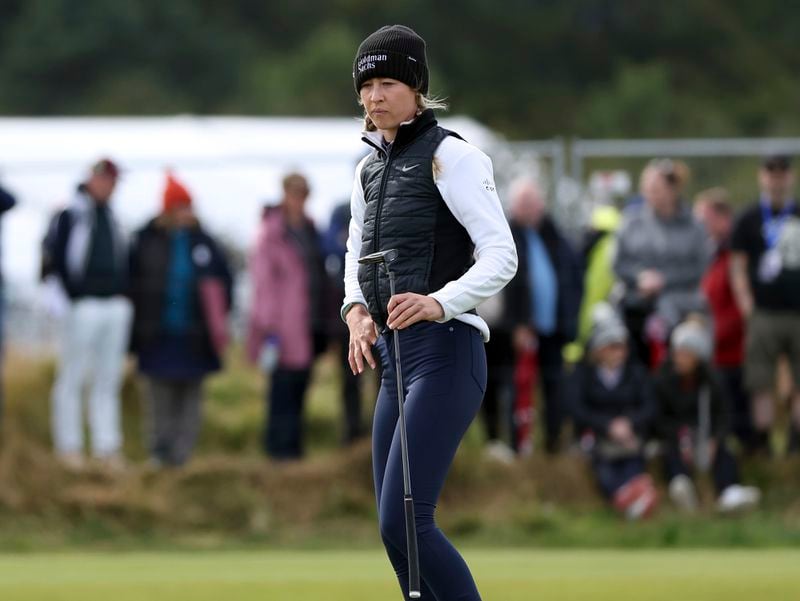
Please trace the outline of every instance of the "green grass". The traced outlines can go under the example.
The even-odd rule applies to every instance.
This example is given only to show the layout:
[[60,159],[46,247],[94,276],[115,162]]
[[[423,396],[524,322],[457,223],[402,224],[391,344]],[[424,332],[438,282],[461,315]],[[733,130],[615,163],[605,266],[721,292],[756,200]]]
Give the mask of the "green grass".
[[[156,553],[0,555],[0,599],[7,601],[73,601],[206,600],[369,601],[401,598],[390,568],[381,551]],[[485,601],[527,601],[534,598],[550,601],[705,601],[800,600],[800,552],[783,550],[755,551],[614,551],[468,550],[464,553],[474,573]]]

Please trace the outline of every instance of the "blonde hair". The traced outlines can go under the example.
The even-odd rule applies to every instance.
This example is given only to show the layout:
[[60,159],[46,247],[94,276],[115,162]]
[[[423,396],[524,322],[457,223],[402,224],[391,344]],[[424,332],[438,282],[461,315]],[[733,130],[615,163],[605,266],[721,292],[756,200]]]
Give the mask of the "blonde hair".
[[665,158],[651,160],[642,171],[640,177],[639,184],[641,189],[646,177],[651,173],[655,173],[662,177],[680,195],[686,188],[691,178],[691,169],[684,161]]
[[[441,110],[446,111],[448,106],[445,100],[439,97],[425,95],[418,91],[416,93],[417,116],[427,109],[436,110]],[[377,129],[365,110],[363,118],[363,127],[365,131],[376,131]],[[358,105],[363,106],[362,100],[358,97]]]

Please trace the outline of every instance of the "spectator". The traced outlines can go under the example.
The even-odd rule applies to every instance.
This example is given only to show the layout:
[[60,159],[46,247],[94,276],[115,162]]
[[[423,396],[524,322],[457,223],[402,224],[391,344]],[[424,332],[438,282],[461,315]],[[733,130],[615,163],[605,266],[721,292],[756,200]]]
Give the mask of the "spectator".
[[627,343],[628,334],[621,320],[607,304],[600,304],[595,311],[595,323],[588,344],[588,354],[565,380],[565,399],[570,403],[575,422],[585,429],[584,438],[592,441],[591,450],[593,471],[603,494],[611,501],[616,509],[631,520],[650,515],[658,505],[658,495],[651,477],[647,474],[643,446],[657,411],[655,395],[647,370],[629,355]]
[[305,394],[309,381],[313,359],[323,348],[325,341],[324,305],[325,291],[325,274],[319,237],[313,225],[303,209],[310,192],[305,176],[293,172],[283,179],[283,197],[280,206],[265,212],[250,265],[254,293],[249,323],[248,350],[251,360],[258,360],[271,375],[264,443],[265,452],[277,460],[296,459],[302,457],[302,412]]
[[585,269],[583,277],[583,293],[579,312],[578,333],[576,341],[568,346],[565,355],[570,362],[577,362],[582,356],[593,326],[593,316],[595,307],[601,302],[609,300],[616,280],[613,270],[613,260],[616,243],[616,233],[621,220],[621,212],[614,205],[600,205],[593,210],[589,229],[585,237],[581,255]]
[[481,408],[481,413],[487,436],[487,455],[502,462],[511,462],[514,457],[514,447],[518,445],[512,440],[513,424],[512,405],[511,401],[514,367],[514,352],[511,333],[512,328],[506,308],[506,292],[502,291],[477,307],[477,311],[490,328],[491,336],[485,346],[487,362],[487,383]]
[[[4,299],[2,274],[0,272],[0,375],[2,372],[2,363],[4,335],[4,306],[3,308]],[[16,200],[12,194],[0,186],[0,216],[15,206]],[[0,423],[2,423],[4,394],[3,391],[3,381],[0,377]]]
[[745,357],[745,384],[753,399],[753,418],[760,444],[766,448],[769,433],[774,421],[776,403],[774,397],[776,367],[782,354],[788,359],[793,381],[789,452],[800,453],[800,325],[800,208],[794,198],[795,173],[789,156],[777,155],[765,158],[759,171],[760,199],[740,215],[733,232],[731,266],[732,284],[739,308],[747,321],[747,335]]
[[63,334],[62,349],[57,378],[53,390],[53,441],[57,455],[68,468],[78,469],[83,466],[82,390],[87,376],[91,381],[91,391],[88,404],[92,451],[94,457],[115,469],[122,468],[120,414],[120,389],[129,337],[132,308],[126,296],[128,279],[128,242],[112,211],[110,201],[119,177],[119,169],[111,159],[102,159],[93,166],[87,180],[79,186],[71,203],[58,216],[49,254],[52,260],[53,269],[70,300],[70,305]]
[[705,230],[694,219],[681,200],[681,195],[687,174],[668,158],[649,162],[641,175],[640,188],[646,204],[627,213],[617,237],[617,251],[614,263],[614,270],[624,287],[622,306],[626,325],[631,334],[634,352],[645,365],[657,365],[664,357],[669,331],[689,313],[705,311],[705,302],[700,290],[700,283],[707,264],[708,252]]
[[156,466],[180,466],[189,459],[199,432],[201,420],[202,384],[205,376],[221,367],[220,359],[228,341],[227,314],[230,307],[232,280],[226,259],[215,241],[202,227],[192,209],[192,199],[186,188],[168,173],[163,198],[163,211],[135,235],[131,251],[131,293],[134,309],[133,332],[133,348],[138,357],[138,370],[145,377],[148,424],[148,438],[151,461]]
[[746,450],[753,450],[755,443],[749,397],[743,388],[742,367],[744,355],[744,323],[733,293],[730,278],[730,240],[733,224],[733,213],[727,191],[722,188],[712,188],[702,192],[696,197],[694,211],[699,221],[704,224],[713,248],[713,259],[702,281],[702,288],[708,301],[714,324],[714,364],[724,384],[732,408],[732,431]]
[[755,506],[759,502],[760,492],[757,488],[740,485],[737,461],[725,445],[725,437],[728,432],[730,415],[723,385],[710,363],[713,350],[712,338],[703,322],[690,319],[675,328],[671,337],[671,356],[661,367],[656,377],[656,393],[661,412],[656,423],[663,446],[669,496],[677,507],[690,513],[698,507],[697,493],[691,477],[692,472],[696,469],[703,471],[711,470],[717,495],[717,509],[721,512],[731,512]]
[[342,373],[343,425],[343,441],[345,445],[352,444],[363,436],[365,432],[362,415],[361,391],[362,375],[353,373],[349,368],[348,358],[349,346],[349,332],[345,323],[338,317],[338,310],[344,297],[344,263],[350,218],[350,201],[337,205],[332,214],[329,226],[324,238],[325,260],[329,289],[334,298],[330,299],[335,310],[329,320],[331,337],[335,338],[338,345],[339,363]]
[[511,227],[519,260],[519,267],[507,290],[507,309],[513,326],[513,346],[519,354],[526,348],[536,347],[544,395],[545,447],[548,452],[557,451],[564,416],[559,399],[559,386],[563,365],[562,353],[564,346],[575,338],[577,331],[577,317],[581,296],[581,271],[578,258],[553,221],[547,216],[544,197],[538,185],[532,180],[520,179],[513,183],[511,193]]

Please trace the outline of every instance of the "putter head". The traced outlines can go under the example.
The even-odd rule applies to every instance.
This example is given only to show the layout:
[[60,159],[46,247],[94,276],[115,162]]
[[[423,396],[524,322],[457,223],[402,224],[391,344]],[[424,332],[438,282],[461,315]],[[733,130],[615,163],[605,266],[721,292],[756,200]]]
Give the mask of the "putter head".
[[375,264],[386,265],[396,260],[399,252],[395,249],[390,249],[388,250],[376,252],[362,257],[358,259],[358,264]]

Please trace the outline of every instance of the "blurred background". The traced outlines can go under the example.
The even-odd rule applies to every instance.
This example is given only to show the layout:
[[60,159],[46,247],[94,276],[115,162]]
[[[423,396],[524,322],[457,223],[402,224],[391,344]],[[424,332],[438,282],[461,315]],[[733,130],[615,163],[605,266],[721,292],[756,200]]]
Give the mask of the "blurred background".
[[[333,210],[349,200],[354,166],[365,153],[351,73],[355,50],[364,37],[385,23],[407,23],[427,41],[432,93],[450,104],[441,123],[491,155],[501,201],[508,209],[514,179],[534,179],[565,240],[579,253],[597,207],[622,207],[638,193],[640,171],[654,158],[680,160],[692,170],[680,190],[686,201],[711,186],[725,186],[735,212],[759,197],[757,174],[765,156],[800,155],[799,7],[776,0],[700,0],[657,3],[628,0],[593,0],[436,3],[410,0],[390,4],[348,0],[278,2],[189,0],[3,0],[0,4],[0,186],[16,197],[16,206],[3,216],[0,243],[4,281],[4,395],[0,457],[0,551],[87,549],[359,548],[371,551],[377,546],[367,427],[348,438],[346,385],[335,333],[314,365],[304,414],[306,451],[302,462],[272,462],[261,453],[268,377],[242,357],[253,290],[246,264],[254,250],[264,208],[282,203],[284,175],[299,171],[309,184],[306,213],[320,234],[334,231]],[[41,277],[48,227],[98,160],[108,156],[121,171],[111,205],[126,235],[139,231],[162,207],[167,169],[190,191],[193,212],[226,255],[232,275],[231,345],[223,353],[225,369],[207,379],[197,451],[191,461],[169,470],[153,464],[147,429],[147,391],[130,360],[122,388],[122,465],[67,466],[53,458],[50,401],[67,303]],[[488,452],[485,425],[476,422],[459,453],[443,497],[441,522],[445,530],[473,547],[558,548],[781,547],[786,553],[770,560],[792,565],[800,539],[800,462],[788,453],[789,403],[782,403],[771,456],[741,453],[742,478],[762,489],[760,509],[733,518],[716,515],[711,477],[702,474],[697,484],[705,503],[690,517],[666,505],[653,519],[633,524],[619,517],[597,491],[578,440],[566,433],[559,453],[545,453],[543,417],[534,421],[531,454],[499,446]],[[766,574],[738,584],[721,559],[717,578],[742,591],[771,591],[778,598],[799,583],[787,568],[771,584]],[[356,418],[368,425],[377,381],[364,377]],[[498,579],[493,598],[518,599],[539,588],[504,588]],[[263,590],[305,598],[292,583]],[[785,372],[777,385],[786,398],[792,389]],[[566,583],[565,600],[587,593]],[[564,556],[589,565],[595,556]],[[24,599],[24,584],[6,591]],[[691,578],[675,590],[694,591]],[[500,405],[511,413],[507,390]],[[610,571],[630,561],[624,554]]]

